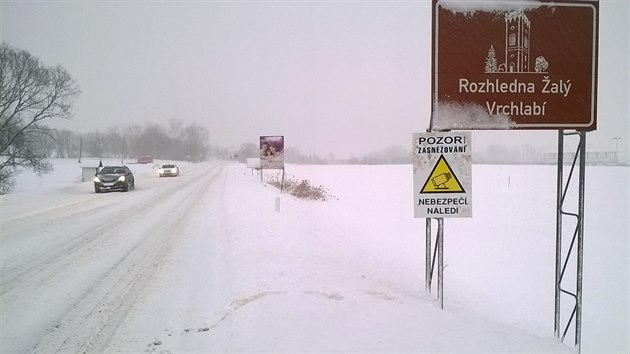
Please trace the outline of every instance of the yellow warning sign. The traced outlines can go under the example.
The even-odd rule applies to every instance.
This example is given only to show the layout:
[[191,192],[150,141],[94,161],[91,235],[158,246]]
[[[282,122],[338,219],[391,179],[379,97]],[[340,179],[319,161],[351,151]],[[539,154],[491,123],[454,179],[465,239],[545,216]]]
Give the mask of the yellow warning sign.
[[420,192],[421,193],[465,193],[465,191],[458,179],[446,160],[443,155],[441,155],[437,162]]

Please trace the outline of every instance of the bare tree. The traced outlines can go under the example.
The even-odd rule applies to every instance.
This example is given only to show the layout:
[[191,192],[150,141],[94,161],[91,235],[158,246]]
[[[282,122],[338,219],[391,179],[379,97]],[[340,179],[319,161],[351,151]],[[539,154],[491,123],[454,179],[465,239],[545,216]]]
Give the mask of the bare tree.
[[112,157],[119,157],[124,158],[125,148],[125,143],[124,138],[120,132],[120,128],[117,126],[112,126],[107,129],[105,133],[103,142],[104,144],[105,151],[107,151],[108,155]]
[[110,154],[111,152],[106,150],[106,144],[104,135],[98,130],[95,131],[84,136],[84,149],[87,155],[87,156],[100,158],[107,157],[111,157]]
[[5,42],[0,45],[0,194],[10,191],[17,166],[33,169],[36,173],[41,174],[50,171],[51,166],[37,150],[37,143],[41,141],[42,135],[52,136],[50,130],[41,123],[48,119],[68,119],[71,115],[71,108],[80,91],[76,83],[62,66],[47,67],[26,51],[14,49]]
[[184,138],[183,147],[188,160],[196,162],[206,160],[209,150],[209,146],[208,144],[210,135],[208,129],[193,123],[184,129]]
[[170,142],[170,147],[169,156],[173,158],[180,158],[184,155],[182,151],[183,140],[184,122],[178,119],[169,119],[168,123],[169,127],[168,131]]
[[139,144],[140,138],[142,134],[143,128],[136,124],[124,128],[127,154],[128,156],[132,157],[136,157],[141,151]]
[[253,143],[242,143],[239,150],[238,151],[238,156],[239,162],[246,162],[247,157],[248,158],[255,158],[259,157],[259,149],[257,145]]
[[59,158],[74,158],[79,156],[80,144],[80,136],[66,129],[61,130],[56,132],[54,142],[55,140],[55,144],[56,156]]

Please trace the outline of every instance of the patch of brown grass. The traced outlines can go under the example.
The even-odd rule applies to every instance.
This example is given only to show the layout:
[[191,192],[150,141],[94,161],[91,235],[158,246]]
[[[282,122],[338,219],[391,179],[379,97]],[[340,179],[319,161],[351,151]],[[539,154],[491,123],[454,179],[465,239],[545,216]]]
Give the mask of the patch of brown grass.
[[[326,201],[334,197],[327,188],[321,185],[317,186],[312,184],[308,179],[300,179],[293,177],[285,178],[283,191],[300,199]],[[272,177],[267,183],[279,189],[282,189],[282,181],[281,177]]]

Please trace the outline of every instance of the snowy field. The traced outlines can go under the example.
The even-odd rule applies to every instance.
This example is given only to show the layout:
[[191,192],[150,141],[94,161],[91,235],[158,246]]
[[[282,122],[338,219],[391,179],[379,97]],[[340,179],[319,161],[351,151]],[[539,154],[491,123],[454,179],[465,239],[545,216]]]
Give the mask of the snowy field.
[[[94,194],[91,182],[81,182],[78,164],[72,160],[54,160],[55,172],[40,178],[27,172],[20,175],[15,193],[0,197],[1,282],[1,353],[36,352],[292,352],[535,353],[575,353],[571,330],[564,345],[553,337],[555,234],[555,166],[507,166],[473,165],[473,219],[445,219],[445,309],[440,311],[434,295],[424,292],[425,219],[413,219],[412,166],[287,166],[287,174],[326,187],[334,197],[325,202],[298,200],[267,185],[242,164],[215,162],[199,164],[182,164],[182,177],[157,179],[156,165],[131,165],[139,187],[127,193]],[[629,167],[587,167],[582,353],[628,353],[628,263]],[[84,245],[66,256],[63,242]],[[88,236],[91,225],[106,237]],[[117,205],[118,210],[101,215],[101,209]],[[26,263],[43,258],[47,260],[31,268]],[[121,258],[120,262],[109,264],[109,258]],[[107,225],[121,230],[105,231]],[[94,207],[91,217],[84,211]]]

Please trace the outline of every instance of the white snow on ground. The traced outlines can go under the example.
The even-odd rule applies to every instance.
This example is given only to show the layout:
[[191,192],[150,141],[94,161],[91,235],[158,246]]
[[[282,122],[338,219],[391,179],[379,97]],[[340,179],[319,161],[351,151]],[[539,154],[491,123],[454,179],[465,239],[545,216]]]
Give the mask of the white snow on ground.
[[[440,310],[433,295],[424,292],[424,219],[413,219],[412,166],[287,166],[287,173],[327,187],[335,197],[326,202],[298,200],[265,184],[243,164],[216,162],[196,164],[181,163],[182,175],[176,178],[157,178],[157,166],[129,164],[137,178],[137,189],[126,193],[94,194],[91,182],[81,182],[77,161],[54,160],[56,171],[41,178],[22,173],[15,193],[0,197],[1,282],[0,287],[1,353],[41,352],[266,352],[575,353],[569,337],[563,345],[553,337],[553,294],[555,246],[555,166],[473,166],[473,219],[445,219],[445,310]],[[587,168],[582,352],[589,353],[628,353],[628,167],[592,167]],[[280,211],[275,211],[276,199],[280,198]]]

